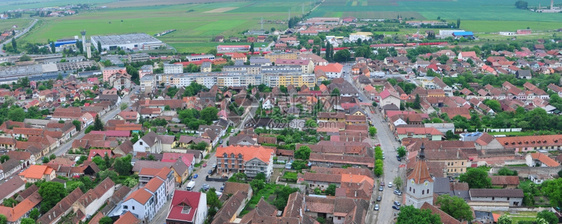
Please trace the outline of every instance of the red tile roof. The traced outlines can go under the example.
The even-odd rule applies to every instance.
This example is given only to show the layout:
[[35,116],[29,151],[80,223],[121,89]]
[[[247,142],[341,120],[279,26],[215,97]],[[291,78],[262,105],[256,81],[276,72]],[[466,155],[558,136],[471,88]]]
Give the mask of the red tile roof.
[[142,222],[136,218],[131,212],[127,211],[125,214],[121,215],[121,217],[113,223],[116,224],[138,224]]
[[542,163],[550,167],[556,167],[560,166],[560,163],[557,162],[551,158],[544,154],[538,152],[536,153],[531,153],[531,157],[535,160],[539,160]]
[[240,154],[242,155],[245,162],[250,160],[254,158],[257,158],[265,163],[269,163],[270,157],[275,154],[275,149],[267,147],[259,146],[247,146],[238,145],[234,146],[221,147],[217,148],[216,155],[217,158],[225,158],[222,156],[226,153],[227,157],[233,154],[237,156]]
[[[170,211],[168,215],[167,220],[181,221],[190,222],[194,222],[195,214],[196,216],[198,208],[201,195],[201,192],[194,192],[178,190],[175,190],[173,199],[172,200],[170,208]],[[185,207],[189,208],[188,212],[182,212]]]
[[131,199],[135,200],[141,204],[146,204],[148,200],[152,197],[152,194],[150,193],[143,187],[130,194],[124,201],[127,201]]

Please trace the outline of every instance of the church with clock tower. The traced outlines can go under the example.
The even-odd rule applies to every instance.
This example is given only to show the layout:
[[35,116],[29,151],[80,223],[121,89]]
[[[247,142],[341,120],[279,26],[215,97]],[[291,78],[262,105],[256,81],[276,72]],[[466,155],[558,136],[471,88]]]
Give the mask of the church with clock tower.
[[416,163],[412,172],[408,177],[406,183],[406,200],[405,205],[411,205],[416,208],[420,209],[425,202],[426,202],[432,205],[433,203],[433,191],[434,181],[430,175],[425,158],[424,151],[425,147],[422,143],[418,157]]

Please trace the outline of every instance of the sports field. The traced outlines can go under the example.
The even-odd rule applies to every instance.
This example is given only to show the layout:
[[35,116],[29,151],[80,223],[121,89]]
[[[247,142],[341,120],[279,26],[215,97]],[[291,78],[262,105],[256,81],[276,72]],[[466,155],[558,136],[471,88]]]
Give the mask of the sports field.
[[[461,28],[477,32],[493,32],[509,30],[522,29],[529,27],[534,30],[550,30],[562,28],[562,13],[535,13],[525,10],[519,10],[514,7],[515,0],[404,0],[327,0],[310,15],[312,16],[353,16],[359,18],[397,18],[398,15],[404,18],[426,19],[433,20],[440,18],[455,22],[457,18],[461,19]],[[529,2],[530,6],[536,6],[540,3],[543,6],[550,5],[550,0],[534,0]]]
[[[109,8],[91,12],[86,12],[73,16],[57,18],[46,18],[44,22],[23,38],[21,41],[45,43],[49,40],[72,37],[79,34],[80,30],[86,30],[88,35],[118,34],[142,32],[152,35],[170,29],[176,29],[177,31],[158,38],[174,47],[180,52],[205,52],[217,45],[217,43],[209,43],[213,37],[218,35],[242,37],[242,33],[249,29],[260,29],[260,20],[281,20],[286,21],[290,10],[292,16],[300,15],[303,5],[305,10],[310,9],[310,3],[294,0],[275,0],[266,2],[258,1],[244,1],[201,4],[190,4],[147,6],[120,8]],[[269,30],[273,27],[277,29],[286,28],[286,24],[276,24],[264,22],[264,29]]]

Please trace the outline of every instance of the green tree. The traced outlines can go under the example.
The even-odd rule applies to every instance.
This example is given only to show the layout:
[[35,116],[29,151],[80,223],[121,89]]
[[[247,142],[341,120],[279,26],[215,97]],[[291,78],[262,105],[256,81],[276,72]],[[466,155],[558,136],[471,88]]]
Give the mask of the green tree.
[[419,94],[416,94],[412,107],[414,108],[412,109],[420,109],[421,107],[421,100]]
[[32,209],[29,215],[30,218],[36,221],[38,218],[40,214],[38,209],[37,208],[33,208],[35,209]]
[[208,125],[212,124],[213,121],[218,120],[218,109],[215,107],[207,107],[200,111],[201,117],[201,119],[205,121]]
[[460,28],[461,20],[459,17],[457,20],[457,28]]
[[73,120],[72,123],[76,128],[77,131],[79,132],[81,129],[81,125],[82,125],[80,121],[76,120]]
[[127,156],[115,159],[114,166],[115,171],[121,175],[130,175],[130,174],[132,170],[131,160],[132,162],[132,157],[129,153]]
[[35,220],[34,220],[30,218],[23,218],[20,223],[23,224],[34,224],[36,223]]
[[66,191],[63,184],[58,182],[44,182],[46,183],[42,183],[39,189],[39,193],[43,199],[41,203],[41,207],[40,210],[43,214],[47,212],[48,211],[66,196]]
[[249,50],[252,55],[253,55],[254,51],[255,51],[254,48],[254,43],[252,42],[250,46],[250,50]]
[[450,215],[456,219],[460,221],[469,221],[473,220],[472,212],[471,208],[462,198],[445,194],[439,196],[436,204],[441,206],[441,210]]
[[43,157],[42,162],[44,164],[48,163],[50,161],[48,157]]
[[308,166],[306,161],[300,160],[294,160],[291,165],[291,168],[295,170],[299,170],[306,169]]
[[17,44],[14,36],[11,41],[11,44],[14,52],[17,52]]
[[6,216],[0,214],[0,224],[7,224],[7,220]]
[[338,88],[334,88],[331,93],[332,96],[339,96],[340,94],[340,90]]
[[432,214],[431,210],[427,209],[422,209],[424,210],[417,209],[410,205],[411,206],[405,206],[401,207],[400,212],[397,219],[397,223],[402,224],[441,224],[441,220],[439,215],[437,214]]
[[23,122],[25,118],[25,112],[22,108],[16,107],[18,108],[11,109],[9,110],[8,115],[8,120],[14,121]]
[[326,195],[328,195],[335,196],[336,187],[338,187],[334,184],[329,184],[329,185],[325,191]]
[[12,207],[12,208],[19,203],[14,199],[12,198],[8,198],[6,199],[1,203],[5,206],[8,207]]
[[113,224],[114,222],[111,218],[106,216],[107,217],[104,217],[99,220],[99,224]]
[[10,159],[11,158],[7,155],[3,155],[1,156],[0,157],[0,163],[3,163]]
[[221,207],[221,203],[216,193],[216,189],[214,188],[210,188],[208,192],[206,193],[207,201],[207,206],[209,207],[209,211],[208,212],[210,217],[213,217],[216,213]]
[[374,174],[379,177],[383,175],[383,161],[381,159],[377,159],[375,162]]
[[101,180],[103,180],[109,177],[111,179],[114,181],[118,180],[118,174],[114,171],[110,170],[107,170],[99,172],[95,175]]
[[346,62],[350,60],[351,54],[348,49],[343,49],[345,50],[339,50],[339,51],[335,53],[334,57],[334,61],[339,62]]
[[513,222],[511,218],[505,214],[501,215],[498,219],[498,220],[497,224],[512,224]]
[[398,146],[397,153],[399,157],[404,157],[406,154],[407,153],[405,148],[404,146],[400,146],[399,148]]
[[402,187],[403,183],[403,181],[400,176],[396,176],[393,181],[393,182],[397,189],[400,189]]
[[459,179],[461,182],[465,182],[468,183],[469,187],[472,188],[487,188],[491,187],[491,179],[486,171],[486,170],[479,168],[470,168],[472,169],[468,169],[466,173],[462,174],[461,174]]
[[562,168],[559,172],[558,170],[558,176],[561,177],[562,177]]
[[56,159],[56,155],[55,154],[51,154],[49,157],[50,160],[52,160]]
[[121,103],[120,106],[120,110],[122,111],[127,109],[128,108],[128,104],[124,103]]
[[548,224],[556,224],[558,223],[558,219],[555,213],[552,212],[547,210],[543,210],[537,214],[537,219],[540,218],[544,219]]
[[294,152],[294,156],[296,159],[307,160],[308,160],[310,156],[311,150],[308,146],[302,146]]
[[518,172],[514,170],[512,170],[506,167],[501,168],[498,172],[498,175],[505,176],[517,176],[518,174]]
[[372,126],[370,127],[369,128],[369,132],[370,136],[374,137],[376,135],[377,131],[378,130],[374,127]]
[[540,189],[543,194],[548,196],[551,206],[556,207],[562,207],[562,178],[558,178],[556,179],[548,180],[543,182],[540,186]]
[[524,1],[520,1],[522,0],[518,1],[515,3],[515,7],[519,9],[528,9],[528,2]]
[[501,107],[501,103],[500,105],[499,101],[495,100],[484,100],[484,102],[483,103],[489,107],[496,113],[500,112],[502,111]]
[[22,61],[30,61],[33,59],[26,54],[22,55],[24,56],[21,56],[19,60]]
[[102,157],[98,156],[96,156],[91,159],[93,163],[94,162],[99,168],[99,169],[103,171],[107,169],[108,168],[105,164],[105,162]]
[[94,123],[93,130],[98,131],[103,131],[104,129],[104,125],[99,117],[99,115],[96,115],[96,117]]

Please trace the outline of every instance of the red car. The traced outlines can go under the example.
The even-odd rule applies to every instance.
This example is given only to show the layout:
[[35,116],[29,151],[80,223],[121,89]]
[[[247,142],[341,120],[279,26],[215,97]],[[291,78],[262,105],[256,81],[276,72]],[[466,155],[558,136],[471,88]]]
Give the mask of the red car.
[[205,163],[204,162],[203,167],[206,167],[208,165]]

